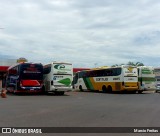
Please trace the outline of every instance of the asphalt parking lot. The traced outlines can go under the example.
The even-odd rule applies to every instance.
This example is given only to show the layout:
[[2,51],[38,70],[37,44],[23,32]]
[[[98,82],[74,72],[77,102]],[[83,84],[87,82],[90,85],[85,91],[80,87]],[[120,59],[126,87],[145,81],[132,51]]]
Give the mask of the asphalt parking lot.
[[0,127],[156,127],[160,126],[160,105],[159,107],[160,99],[160,94],[152,91],[141,94],[121,94],[117,93],[112,94],[108,94],[93,92],[80,92],[75,91],[71,92],[67,92],[64,96],[59,96],[52,94],[47,95],[27,94],[17,95],[11,94],[7,94],[7,98],[0,99],[0,107],[2,107],[0,114]]

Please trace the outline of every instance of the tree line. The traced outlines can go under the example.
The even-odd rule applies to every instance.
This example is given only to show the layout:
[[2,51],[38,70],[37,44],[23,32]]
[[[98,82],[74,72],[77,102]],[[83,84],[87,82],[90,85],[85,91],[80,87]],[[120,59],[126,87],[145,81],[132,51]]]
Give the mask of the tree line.
[[113,67],[118,66],[125,65],[138,66],[143,66],[145,65],[141,62],[137,62],[135,63],[130,61],[126,64],[116,64],[111,66]]

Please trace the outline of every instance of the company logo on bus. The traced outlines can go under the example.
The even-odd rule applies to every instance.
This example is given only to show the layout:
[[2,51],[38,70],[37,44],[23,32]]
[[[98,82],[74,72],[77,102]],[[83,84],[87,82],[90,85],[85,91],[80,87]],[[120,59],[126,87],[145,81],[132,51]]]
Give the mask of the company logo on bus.
[[30,64],[30,67],[34,68],[36,66],[34,64]]
[[131,67],[128,68],[128,69],[131,74],[133,72],[133,68]]
[[54,68],[60,70],[65,69],[65,65],[55,65]]

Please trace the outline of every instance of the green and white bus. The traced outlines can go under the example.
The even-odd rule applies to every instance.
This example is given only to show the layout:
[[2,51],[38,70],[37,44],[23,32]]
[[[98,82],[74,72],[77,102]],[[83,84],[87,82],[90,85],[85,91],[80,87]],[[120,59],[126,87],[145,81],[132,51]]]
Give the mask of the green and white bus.
[[154,68],[151,66],[139,66],[138,69],[138,75],[139,87],[139,91],[137,92],[142,93],[144,91],[155,90],[156,88],[155,80],[156,82],[155,77]]
[[158,67],[154,68],[154,69],[156,81],[156,92],[160,92],[160,67]]
[[62,95],[67,91],[71,91],[72,89],[73,73],[73,67],[71,63],[61,62],[53,62],[49,64],[43,66],[44,83],[43,90],[45,93],[52,92],[54,92],[56,94]]

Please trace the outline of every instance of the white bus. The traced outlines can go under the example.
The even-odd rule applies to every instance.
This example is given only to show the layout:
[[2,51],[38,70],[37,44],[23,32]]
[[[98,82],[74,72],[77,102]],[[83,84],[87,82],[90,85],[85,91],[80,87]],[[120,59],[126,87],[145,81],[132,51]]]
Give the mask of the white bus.
[[138,69],[138,75],[139,87],[139,91],[137,92],[142,93],[144,91],[154,90],[156,89],[155,84],[155,79],[154,68],[151,66],[139,66]]
[[128,65],[126,66],[110,67],[106,68],[102,68],[90,70],[86,70],[79,72],[76,73],[74,81],[74,88],[77,90],[82,90],[80,91],[89,90],[96,90],[104,92],[121,91],[127,91],[136,93],[136,92],[138,89],[138,75],[137,68],[132,66],[128,66]]
[[160,67],[158,67],[154,68],[154,69],[156,81],[156,92],[159,92],[160,90]]
[[71,91],[72,89],[73,73],[73,67],[71,63],[59,62],[53,62],[51,63],[46,65],[45,64],[43,68],[44,72],[43,71],[44,75],[44,86],[43,88],[44,92],[48,93],[49,92],[54,92],[56,94],[62,95],[67,91]]

